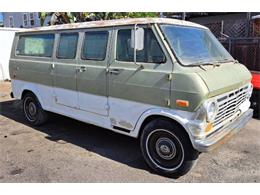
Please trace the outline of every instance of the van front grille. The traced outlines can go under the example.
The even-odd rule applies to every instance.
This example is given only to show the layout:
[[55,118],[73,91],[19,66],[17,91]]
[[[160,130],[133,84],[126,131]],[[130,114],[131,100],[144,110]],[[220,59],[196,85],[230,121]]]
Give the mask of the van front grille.
[[248,85],[240,88],[231,92],[225,94],[217,98],[218,108],[218,112],[214,120],[213,125],[214,127],[218,127],[224,125],[223,122],[231,118],[236,114],[237,114],[239,106],[244,102],[246,101],[247,97],[247,93],[249,93],[249,87]]

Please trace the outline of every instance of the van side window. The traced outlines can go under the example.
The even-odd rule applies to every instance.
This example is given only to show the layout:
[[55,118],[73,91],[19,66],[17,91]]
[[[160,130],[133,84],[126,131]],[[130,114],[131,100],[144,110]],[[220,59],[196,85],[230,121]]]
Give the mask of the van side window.
[[78,37],[78,33],[62,33],[61,35],[60,33],[60,38],[57,55],[57,58],[66,59],[74,59],[76,55],[77,49]]
[[16,55],[30,56],[45,57],[50,57],[52,56],[54,41],[54,34],[39,34],[35,35],[23,35],[19,37],[18,45],[16,51]]
[[[162,63],[166,61],[166,60],[165,56],[156,38],[151,29],[145,29],[145,34],[144,49],[140,51],[137,51],[137,62],[154,63]],[[134,50],[131,46],[131,29],[121,29],[123,30],[118,30],[117,40],[116,59],[120,61],[124,61],[133,62],[134,60]]]
[[101,61],[105,59],[106,55],[107,46],[108,38],[108,32],[106,31],[95,31],[91,32],[87,32],[85,33],[85,37],[83,45],[82,55],[82,59],[89,60],[94,60]]

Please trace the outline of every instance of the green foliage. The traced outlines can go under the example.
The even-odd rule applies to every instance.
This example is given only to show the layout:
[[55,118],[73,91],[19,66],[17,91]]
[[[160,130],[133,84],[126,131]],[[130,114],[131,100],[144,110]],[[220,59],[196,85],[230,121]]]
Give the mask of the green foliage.
[[40,12],[40,17],[43,25],[44,19],[48,16],[52,16],[51,18],[50,25],[67,23],[80,22],[88,21],[105,20],[117,19],[126,18],[135,18],[154,17],[158,17],[159,15],[158,13],[154,12]]
[[157,17],[158,15],[157,13],[153,12],[92,12],[87,14],[87,17],[91,17],[91,15],[94,20],[108,20],[112,19],[129,18],[135,18],[152,17]]

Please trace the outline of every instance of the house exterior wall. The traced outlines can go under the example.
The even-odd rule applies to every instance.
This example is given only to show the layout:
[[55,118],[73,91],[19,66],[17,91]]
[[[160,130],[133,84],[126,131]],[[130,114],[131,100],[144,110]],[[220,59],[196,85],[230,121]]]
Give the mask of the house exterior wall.
[[[4,27],[15,28],[30,28],[37,27],[41,26],[40,18],[39,17],[38,12],[4,12],[3,15]],[[11,17],[13,21],[13,25],[11,24],[10,23],[10,19]],[[30,16],[33,16],[33,22],[31,22]],[[26,15],[27,20],[24,20],[24,15]],[[25,22],[26,21],[28,22]]]
[[0,47],[0,81],[5,80],[10,80],[9,71],[9,60],[11,52],[11,50],[15,33],[19,29],[13,29],[15,28],[10,29],[6,28],[0,28],[0,41],[1,45],[4,45],[4,47]]

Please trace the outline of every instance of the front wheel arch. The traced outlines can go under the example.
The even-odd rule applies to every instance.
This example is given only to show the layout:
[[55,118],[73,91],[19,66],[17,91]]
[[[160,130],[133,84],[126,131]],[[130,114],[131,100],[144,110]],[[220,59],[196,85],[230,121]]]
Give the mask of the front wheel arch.
[[141,135],[144,128],[148,123],[154,120],[159,119],[166,120],[171,122],[183,129],[183,134],[188,137],[190,141],[190,137],[188,133],[182,124],[181,124],[177,121],[171,118],[165,116],[159,115],[151,115],[146,118],[145,119],[142,123],[138,134],[138,139],[140,139],[140,135]]
[[[191,143],[188,135],[181,125],[175,121],[166,117],[156,117],[149,120],[141,133],[140,140],[140,144],[142,153],[145,160],[149,167],[150,167],[156,172],[163,175],[170,177],[177,178],[185,174],[194,167],[196,163],[200,153],[194,149]],[[147,152],[152,148],[146,144],[151,142],[147,140],[153,140],[148,137],[155,132],[162,132],[166,131],[176,137],[182,149],[180,154],[183,155],[183,159],[179,162],[179,164],[172,159],[168,159],[168,161],[161,164],[156,163],[150,152]],[[175,163],[168,168],[165,163],[169,164],[171,162]],[[151,147],[156,146],[152,144]],[[179,159],[177,155],[177,160]],[[157,139],[160,140],[161,138]]]

